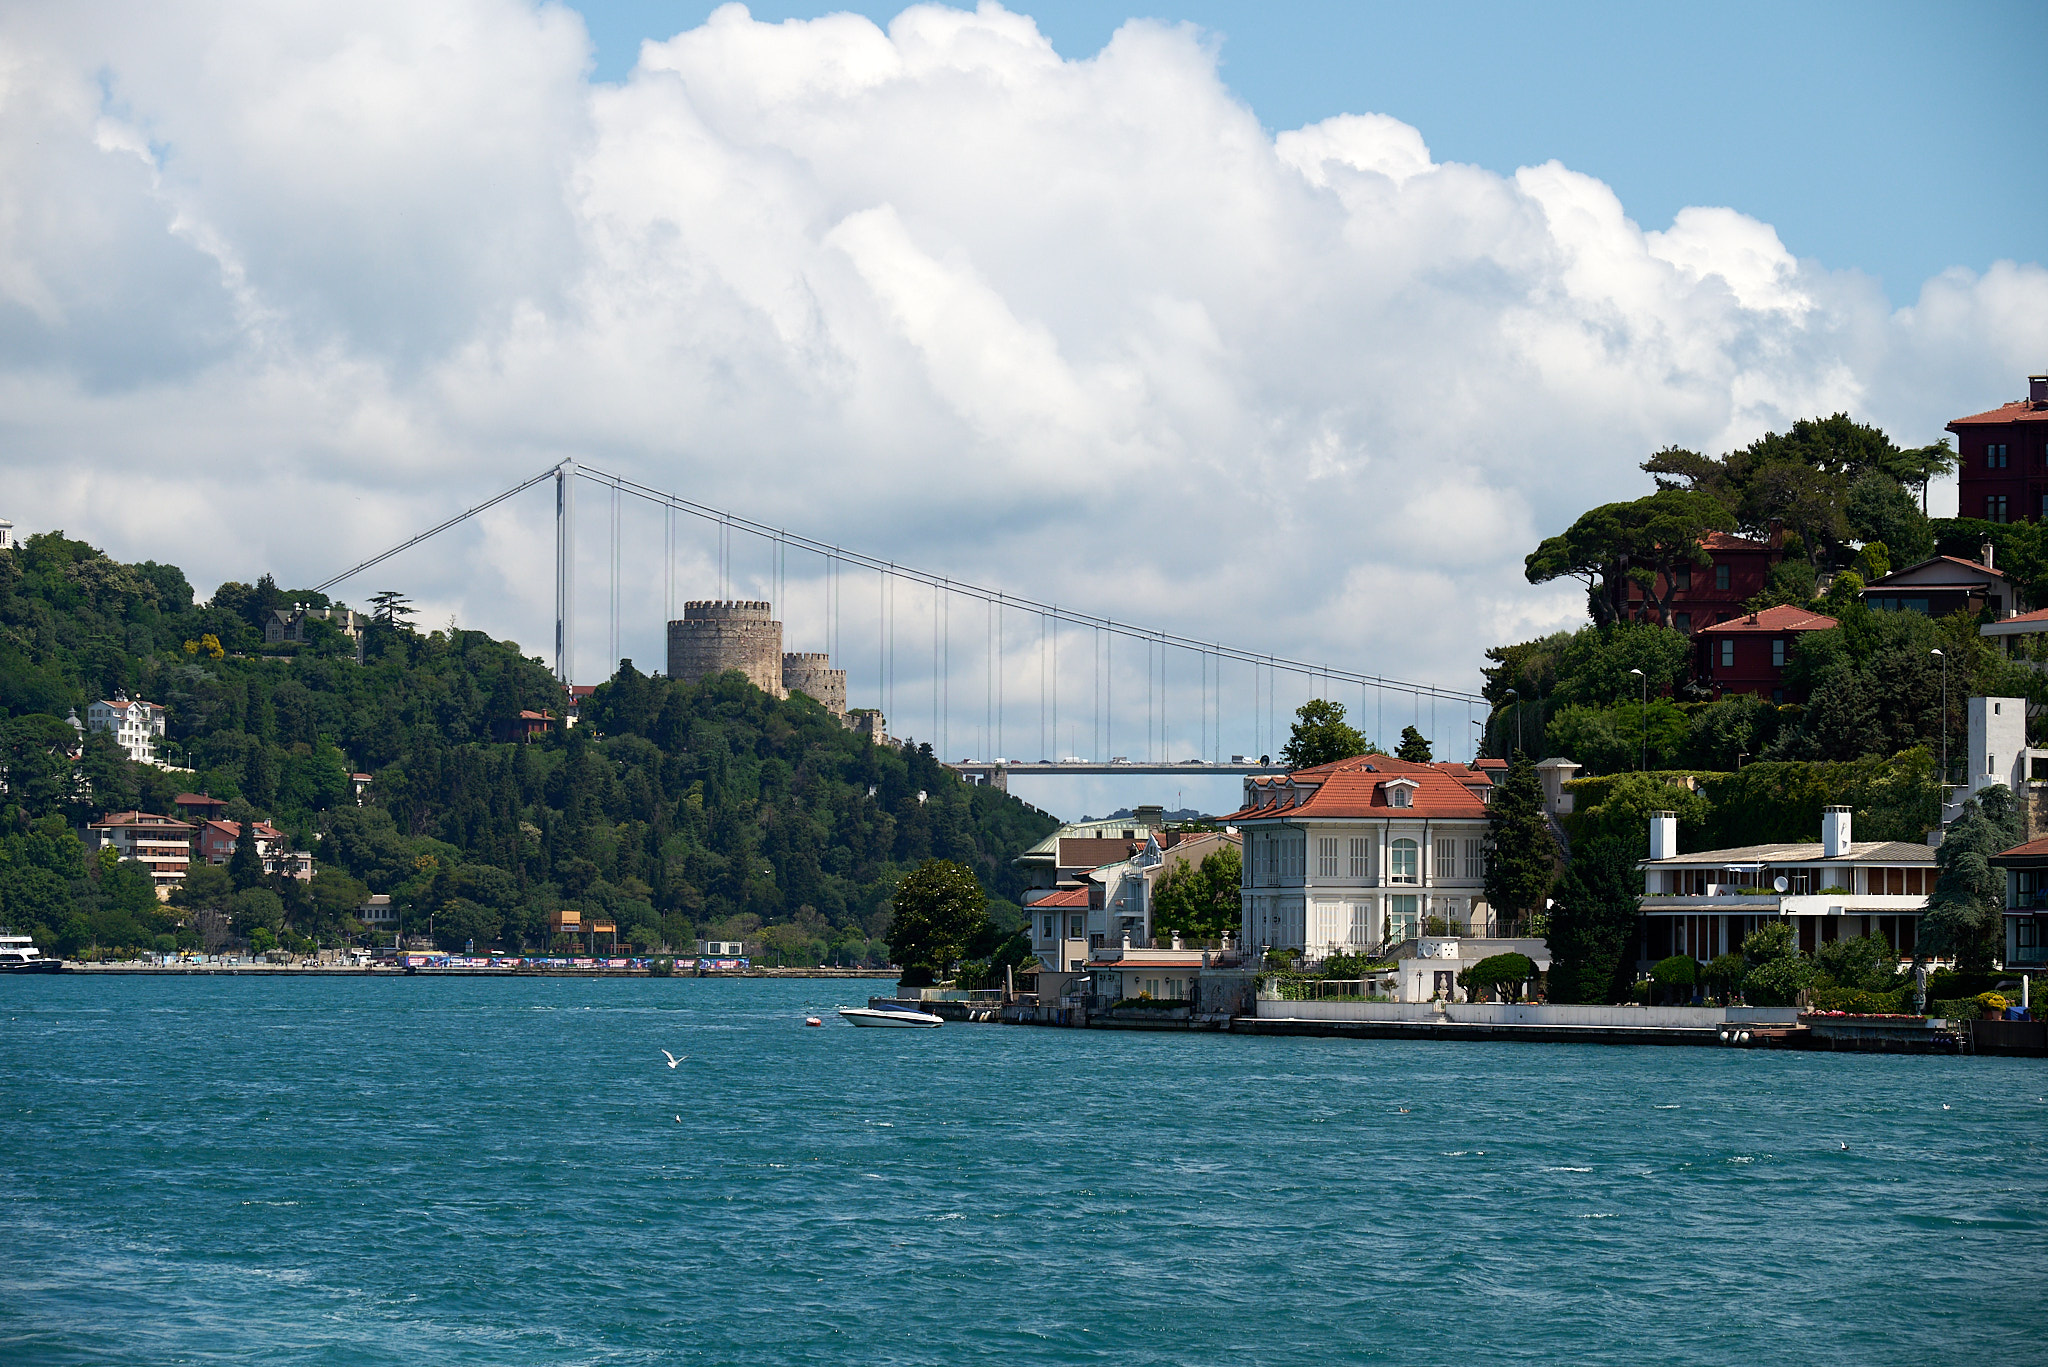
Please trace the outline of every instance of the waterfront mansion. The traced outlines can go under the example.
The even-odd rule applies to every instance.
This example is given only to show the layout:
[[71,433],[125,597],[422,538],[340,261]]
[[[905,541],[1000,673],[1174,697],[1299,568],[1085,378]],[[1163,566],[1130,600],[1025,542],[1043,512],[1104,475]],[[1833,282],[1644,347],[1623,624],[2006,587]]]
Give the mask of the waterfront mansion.
[[1456,763],[1417,763],[1373,753],[1269,778],[1246,778],[1243,808],[1221,819],[1244,833],[1241,944],[1252,958],[1265,949],[1294,949],[1313,960],[1334,952],[1355,952],[1416,938],[1433,916],[1456,928],[1451,933],[1490,934],[1493,928],[1484,899],[1488,774]]
[[1645,880],[1636,964],[1641,970],[1670,955],[1688,955],[1701,963],[1739,949],[1744,936],[1767,922],[1783,920],[1792,925],[1799,949],[1809,954],[1827,942],[1867,935],[1879,936],[1901,960],[1914,955],[1920,919],[1937,878],[1934,847],[1918,842],[1852,840],[1852,815],[1848,807],[1830,806],[1822,812],[1822,840],[1679,853],[1678,818],[1668,810],[1650,813],[1650,856],[1640,864]]

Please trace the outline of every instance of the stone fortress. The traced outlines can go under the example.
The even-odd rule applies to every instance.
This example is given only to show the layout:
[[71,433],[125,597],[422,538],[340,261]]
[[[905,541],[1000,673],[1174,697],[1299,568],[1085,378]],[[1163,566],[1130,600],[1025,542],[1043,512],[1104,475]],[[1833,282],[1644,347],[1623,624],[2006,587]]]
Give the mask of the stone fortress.
[[861,726],[862,713],[848,718],[846,671],[832,668],[828,654],[814,652],[786,653],[782,651],[783,625],[774,619],[769,601],[686,601],[682,619],[667,623],[667,676],[692,683],[717,673],[736,669],[759,689],[780,699],[799,691],[821,703],[832,715],[854,729],[877,731],[873,721]]

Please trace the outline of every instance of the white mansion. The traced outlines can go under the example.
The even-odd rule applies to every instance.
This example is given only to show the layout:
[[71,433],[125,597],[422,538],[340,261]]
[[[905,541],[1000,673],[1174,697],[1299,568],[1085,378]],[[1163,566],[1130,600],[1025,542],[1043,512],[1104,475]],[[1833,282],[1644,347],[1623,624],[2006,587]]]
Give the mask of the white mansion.
[[1252,956],[1265,949],[1296,949],[1314,957],[1336,951],[1357,951],[1416,938],[1430,915],[1476,936],[1493,932],[1483,893],[1489,774],[1457,763],[1414,763],[1372,753],[1276,777],[1246,779],[1244,808],[1221,819],[1245,833],[1241,943]]

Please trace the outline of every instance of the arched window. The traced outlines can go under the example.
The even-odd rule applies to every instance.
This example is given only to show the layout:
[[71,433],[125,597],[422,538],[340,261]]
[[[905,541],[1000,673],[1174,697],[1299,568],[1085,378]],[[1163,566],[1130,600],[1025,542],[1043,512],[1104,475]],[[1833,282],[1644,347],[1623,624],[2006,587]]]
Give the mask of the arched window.
[[1418,843],[1411,839],[1402,838],[1393,841],[1390,850],[1390,883],[1414,885],[1419,883]]

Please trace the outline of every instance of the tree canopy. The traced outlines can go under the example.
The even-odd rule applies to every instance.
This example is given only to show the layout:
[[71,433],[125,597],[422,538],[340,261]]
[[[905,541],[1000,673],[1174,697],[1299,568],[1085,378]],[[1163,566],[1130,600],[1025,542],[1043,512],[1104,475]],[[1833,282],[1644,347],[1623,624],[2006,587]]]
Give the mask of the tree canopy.
[[887,936],[893,960],[903,968],[903,982],[908,985],[929,985],[944,976],[953,964],[965,958],[970,949],[988,928],[987,897],[971,870],[945,859],[927,859],[899,885],[891,902],[892,914]]
[[1298,708],[1289,739],[1280,756],[1281,762],[1290,769],[1310,768],[1367,753],[1372,749],[1369,740],[1347,722],[1344,705],[1331,700],[1311,699]]
[[[1662,487],[1655,493],[1635,500],[1601,505],[1581,515],[1564,533],[1545,539],[1525,560],[1525,576],[1532,585],[1572,576],[1586,584],[1589,613],[1597,626],[1613,624],[1627,616],[1630,584],[1636,585],[1662,609],[1659,620],[1669,620],[1668,604],[1676,588],[1679,566],[1710,563],[1702,542],[1710,532],[1732,528],[1734,515],[1712,494]],[[1657,592],[1660,575],[1665,590]]]
[[1430,763],[1433,758],[1431,743],[1413,726],[1404,726],[1395,757],[1405,761],[1417,763]]
[[[263,886],[283,902],[282,942],[360,932],[352,917],[369,893],[389,894],[408,934],[432,927],[445,946],[547,944],[550,913],[567,906],[620,925],[620,942],[650,949],[700,938],[771,941],[787,962],[883,963],[890,898],[902,877],[931,857],[967,866],[997,898],[1015,900],[1027,882],[1012,860],[1058,823],[997,789],[963,783],[922,745],[874,745],[804,696],[775,700],[733,673],[688,684],[640,673],[627,661],[583,703],[581,725],[523,741],[520,710],[563,712],[562,688],[540,661],[478,631],[415,631],[396,610],[368,636],[363,664],[341,632],[323,644],[265,644],[260,627],[265,604],[328,600],[267,581],[225,584],[203,605],[175,566],[118,564],[86,544],[48,532],[0,556],[0,916],[55,949],[192,946],[228,929],[236,887]],[[172,812],[175,794],[189,789],[227,800],[229,820],[269,820],[292,848],[318,853],[314,882],[249,873],[221,888],[195,869],[192,899],[125,912],[69,829],[110,808]],[[131,763],[107,735],[87,735],[80,758],[65,712],[119,688],[167,706],[167,757],[197,770],[189,775]],[[357,771],[372,777],[359,803],[349,779]],[[218,656],[196,645],[210,636],[224,645]]]
[[1237,932],[1240,922],[1242,867],[1238,847],[1225,842],[1195,865],[1184,862],[1173,867],[1160,880],[1153,893],[1154,921],[1159,928],[1210,943]]

